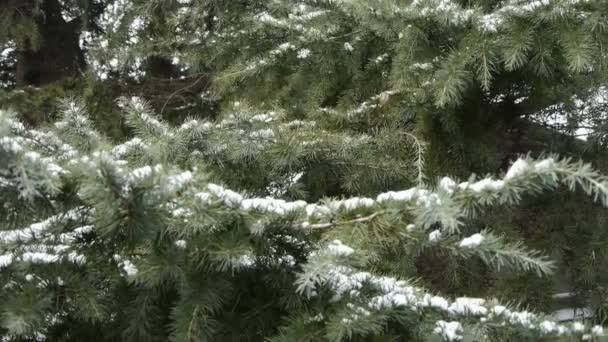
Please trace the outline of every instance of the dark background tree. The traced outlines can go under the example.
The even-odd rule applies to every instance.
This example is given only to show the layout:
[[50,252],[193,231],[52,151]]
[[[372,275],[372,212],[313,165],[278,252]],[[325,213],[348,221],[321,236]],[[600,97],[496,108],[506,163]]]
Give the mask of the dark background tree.
[[81,35],[85,30],[97,34],[103,32],[97,22],[106,7],[113,0],[70,0],[66,1],[56,0],[3,0],[0,4],[1,19],[0,25],[5,33],[1,38],[5,43],[10,41],[15,44],[16,61],[15,68],[15,86],[20,87],[29,85],[40,86],[67,78],[81,75],[86,67],[85,51],[81,43]]

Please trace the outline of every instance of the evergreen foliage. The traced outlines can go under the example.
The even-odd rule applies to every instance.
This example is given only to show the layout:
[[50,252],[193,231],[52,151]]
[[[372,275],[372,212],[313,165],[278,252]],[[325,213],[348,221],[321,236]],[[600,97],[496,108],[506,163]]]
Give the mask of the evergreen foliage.
[[188,11],[174,13],[185,26],[198,10],[214,16],[216,26],[200,35],[191,29],[188,38],[201,40],[205,45],[188,44],[180,50],[187,60],[205,59],[216,70],[215,85],[225,95],[267,107],[276,105],[301,115],[321,110],[335,110],[358,115],[367,125],[403,122],[412,123],[430,144],[429,172],[435,177],[447,172],[457,172],[464,177],[471,171],[482,173],[497,170],[506,160],[494,160],[498,147],[482,145],[512,126],[513,119],[532,115],[553,105],[569,104],[576,96],[586,100],[605,79],[605,54],[601,51],[606,42],[605,26],[606,8],[602,1],[400,1],[388,0],[364,1],[271,1],[219,4],[214,1],[183,2]]
[[[370,339],[430,341],[437,338],[449,341],[476,338],[517,341],[547,339],[599,339],[603,329],[576,323],[561,325],[517,306],[502,306],[494,299],[440,297],[417,285],[416,259],[429,250],[441,257],[485,264],[489,272],[531,272],[544,277],[555,271],[553,262],[540,253],[488,229],[466,236],[462,233],[468,222],[489,207],[515,205],[525,197],[563,186],[572,191],[579,189],[603,205],[608,204],[608,181],[587,165],[554,158],[517,160],[502,178],[486,178],[459,183],[445,176],[433,190],[421,185],[407,190],[383,192],[374,197],[326,198],[313,202],[256,196],[284,191],[295,184],[254,184],[248,179],[218,170],[247,170],[249,160],[236,153],[255,145],[259,158],[295,150],[282,140],[300,135],[288,127],[306,127],[301,121],[284,122],[264,112],[252,115],[241,106],[217,124],[192,120],[174,128],[161,120],[139,99],[121,100],[129,124],[137,134],[130,141],[114,146],[96,130],[77,102],[65,102],[61,120],[48,130],[29,129],[4,110],[0,119],[2,171],[2,227],[1,231],[2,333],[9,339],[40,339],[78,341],[95,336],[96,340],[154,341],[243,340],[366,340]],[[330,134],[302,130],[312,140],[300,140],[303,152],[314,153],[316,145],[328,145],[315,154],[332,162],[366,155],[375,142],[360,143],[355,136],[340,139],[349,147],[337,154]],[[219,182],[247,189],[248,196],[217,184]],[[299,171],[307,173],[316,163],[299,162]],[[286,165],[298,162],[284,156]],[[250,168],[253,174],[260,166],[253,164]]]
[[[385,1],[256,1],[221,3],[210,1],[179,1],[180,9],[167,9],[166,15],[179,27],[177,39],[168,38],[180,48],[173,51],[188,66],[206,65],[213,69],[215,90],[222,94],[225,102],[246,100],[255,107],[284,110],[289,118],[300,119],[333,116],[340,119],[339,129],[357,131],[382,139],[374,133],[387,126],[412,134],[425,143],[425,174],[430,181],[448,173],[466,178],[471,172],[481,174],[503,170],[515,155],[533,150],[536,157],[546,150],[586,158],[604,169],[606,157],[603,148],[592,151],[562,136],[532,136],[528,119],[540,117],[552,123],[565,121],[565,131],[574,134],[582,126],[598,132],[596,141],[601,143],[604,101],[597,101],[598,91],[605,82],[605,3],[601,1]],[[524,239],[537,248],[552,252],[573,291],[578,293],[577,306],[585,307],[594,293],[602,287],[605,237],[597,228],[605,223],[606,215],[580,196],[560,191],[558,203],[543,199],[538,202],[529,201],[524,209],[514,208],[474,223],[478,227],[499,225],[510,237]],[[490,293],[498,287],[516,297],[527,298],[526,303],[547,310],[555,309],[551,295],[540,295],[530,286],[523,294],[514,290],[512,278],[487,281],[486,277],[464,276],[472,265],[460,266],[451,264],[440,269],[450,273],[449,281],[440,278],[433,282],[439,289],[454,293],[471,286]],[[213,28],[200,33],[201,25],[188,27],[196,18],[201,19],[213,16]],[[519,282],[539,283],[527,277],[515,279]],[[387,184],[382,190],[398,188],[401,184]],[[430,274],[443,263],[429,267]],[[553,287],[549,281],[541,287]]]
[[[604,0],[323,0],[222,1],[206,0],[8,0],[0,3],[0,88],[0,154],[0,336],[6,341],[200,341],[306,341],[333,340],[378,341],[476,341],[601,340],[608,315],[606,232],[607,181],[605,88],[608,9]],[[554,297],[557,283],[567,287],[571,307],[590,308],[593,318],[579,322],[555,322],[545,314],[561,308]],[[500,178],[474,176],[509,170]],[[588,142],[571,138],[583,132]],[[542,130],[537,123],[551,126],[555,131]]]

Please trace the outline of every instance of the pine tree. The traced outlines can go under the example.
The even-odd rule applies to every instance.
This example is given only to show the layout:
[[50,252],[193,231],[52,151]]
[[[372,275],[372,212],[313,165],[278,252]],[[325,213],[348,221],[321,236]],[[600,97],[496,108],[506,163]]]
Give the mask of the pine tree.
[[[608,204],[608,181],[587,165],[550,157],[542,160],[518,159],[502,178],[471,179],[460,183],[446,176],[433,188],[418,186],[404,191],[388,191],[373,197],[326,198],[313,203],[243,194],[218,184],[240,178],[225,172],[227,166],[254,173],[262,167],[254,164],[247,168],[249,158],[235,159],[234,152],[252,145],[260,155],[283,155],[287,164],[296,144],[318,157],[347,162],[365,154],[368,147],[359,136],[343,136],[338,143],[320,128],[300,137],[304,122],[291,120],[279,113],[259,113],[239,107],[219,122],[188,121],[176,127],[161,121],[140,99],[120,102],[136,136],[115,147],[96,131],[78,103],[66,101],[62,119],[46,130],[28,129],[5,110],[0,119],[2,171],[1,289],[2,333],[7,339],[79,341],[94,336],[96,340],[154,341],[257,340],[268,338],[274,341],[317,340],[456,340],[476,338],[517,341],[547,339],[596,339],[603,334],[601,327],[590,327],[578,322],[563,325],[514,305],[502,305],[495,299],[441,297],[417,285],[418,272],[413,264],[422,253],[487,265],[489,272],[531,272],[544,277],[555,271],[554,263],[540,253],[488,229],[463,237],[466,223],[489,207],[515,205],[524,197],[565,185],[570,190],[579,189],[604,205]],[[281,194],[294,184],[293,179],[284,184],[264,184],[265,192]],[[315,165],[303,154],[302,172]]]
[[[598,86],[605,82],[605,4],[601,1],[456,1],[434,0],[408,1],[383,0],[365,1],[253,1],[219,4],[214,1],[184,1],[187,10],[174,12],[175,21],[190,40],[200,40],[201,44],[187,44],[179,50],[192,65],[199,65],[205,61],[216,71],[215,84],[225,95],[267,107],[278,106],[301,116],[322,110],[337,111],[341,115],[354,116],[364,123],[363,129],[398,122],[414,123],[419,133],[429,144],[429,172],[437,177],[445,172],[458,173],[464,178],[470,171],[481,173],[495,170],[507,163],[494,137],[514,128],[520,120],[557,105],[566,104],[595,95]],[[194,31],[195,19],[212,12],[216,23],[213,31]]]
[[[169,32],[178,32],[161,46],[179,46],[173,52],[184,65],[195,68],[202,65],[214,71],[214,88],[228,107],[232,101],[246,102],[256,108],[283,110],[292,119],[335,120],[330,129],[371,135],[372,140],[383,140],[386,126],[412,138],[406,149],[408,155],[423,150],[410,145],[414,140],[424,146],[422,174],[431,181],[445,174],[467,177],[471,172],[478,174],[495,173],[505,169],[517,155],[531,151],[537,157],[547,152],[557,152],[585,158],[605,170],[606,153],[601,147],[592,153],[588,147],[566,136],[552,134],[536,126],[535,121],[557,113],[571,134],[580,126],[590,125],[597,130],[605,122],[602,105],[593,104],[605,81],[605,33],[606,7],[603,1],[378,1],[248,1],[244,2],[178,1],[173,8],[165,7]],[[496,226],[513,238],[521,238],[534,247],[548,251],[556,260],[570,290],[577,293],[576,306],[585,307],[591,302],[601,318],[606,310],[603,271],[608,261],[602,251],[607,237],[599,228],[606,220],[605,213],[577,194],[560,192],[558,201],[543,199],[528,202],[524,209],[511,208],[506,215],[500,209],[487,218],[471,224],[477,227]],[[335,185],[320,187],[325,193],[304,198],[312,202],[322,196],[344,196],[367,195],[418,183],[413,178],[387,178],[376,168],[365,172],[374,179],[385,178],[374,188],[362,189],[348,177],[329,175]],[[524,290],[514,287],[511,277],[488,282],[484,277],[466,277],[462,274],[471,267],[451,264],[440,269],[450,273],[450,282],[440,278],[432,283],[439,290],[456,293],[474,282],[477,290],[489,288],[516,297]],[[528,277],[516,281],[538,284],[525,290],[526,304],[547,310],[555,309],[550,292],[540,296],[535,289],[552,286],[550,281],[539,283]],[[440,262],[429,268],[429,273],[445,264]],[[202,25],[203,19],[210,17],[213,25]],[[304,179],[305,188],[310,189],[315,184]],[[312,179],[328,178],[322,173]]]
[[[60,110],[61,118],[49,127],[29,128],[7,111],[0,112],[0,335],[7,340],[122,341],[327,340],[384,341],[483,340],[516,341],[601,339],[606,316],[605,240],[606,178],[588,164],[575,162],[580,154],[605,171],[602,134],[595,136],[597,151],[590,151],[573,139],[562,138],[558,148],[531,122],[556,113],[569,118],[567,130],[589,124],[601,134],[603,105],[592,104],[605,81],[606,3],[597,0],[509,1],[414,0],[144,1],[121,0],[108,7],[113,20],[99,23],[105,35],[90,41],[92,49],[86,51],[91,71],[151,100],[150,104],[137,98],[119,101],[130,137],[118,145],[103,132],[114,116],[97,110],[89,119],[84,105],[69,99]],[[594,320],[562,324],[539,312],[554,310],[551,283],[558,276],[570,277],[579,306],[594,304]],[[221,112],[200,113],[194,102],[210,100],[221,104]],[[496,174],[506,170],[502,178],[472,176],[466,181],[455,181],[470,174]],[[574,153],[574,160],[540,152]],[[29,93],[13,93],[21,102],[32,101]],[[105,88],[101,102],[116,93]],[[177,90],[165,91],[165,83],[177,84]],[[182,121],[183,111],[197,116]],[[21,17],[6,11],[9,21]],[[533,156],[516,156],[533,149]]]

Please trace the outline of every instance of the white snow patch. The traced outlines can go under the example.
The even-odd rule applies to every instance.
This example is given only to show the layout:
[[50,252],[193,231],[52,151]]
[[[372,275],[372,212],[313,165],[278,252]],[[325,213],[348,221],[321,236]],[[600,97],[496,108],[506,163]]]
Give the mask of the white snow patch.
[[300,59],[306,59],[311,55],[311,51],[308,49],[300,49],[297,54],[297,58]]
[[483,242],[484,238],[485,237],[481,234],[477,233],[473,235],[466,238],[465,238],[460,242],[459,247],[464,248],[473,248],[477,247]]
[[138,273],[138,269],[137,268],[131,261],[127,260],[126,259],[123,263],[122,267],[128,276],[133,276],[137,274]]
[[442,337],[447,341],[458,341],[463,338],[462,334],[463,330],[461,323],[454,321],[448,322],[441,320],[436,322],[436,326],[434,332]]
[[[476,182],[472,184],[467,184],[465,187],[470,189],[475,192],[493,191],[497,191],[502,189],[504,186],[504,181],[500,180],[494,180],[490,178],[486,178]],[[461,186],[465,186],[463,185],[461,184]]]
[[440,180],[439,187],[449,194],[453,193],[457,186],[456,182],[450,178],[448,177],[444,177]]
[[327,247],[328,252],[332,255],[337,256],[348,256],[355,252],[354,251],[354,250],[348,246],[344,245],[340,240],[333,240]]
[[509,169],[505,177],[506,180],[511,179],[515,177],[517,177],[529,170],[529,165],[527,161],[523,159],[518,159]]
[[0,269],[8,266],[13,263],[14,255],[11,253],[7,253],[9,254],[0,255]]
[[429,235],[429,241],[432,242],[436,242],[440,240],[442,236],[442,235],[440,230],[433,230]]

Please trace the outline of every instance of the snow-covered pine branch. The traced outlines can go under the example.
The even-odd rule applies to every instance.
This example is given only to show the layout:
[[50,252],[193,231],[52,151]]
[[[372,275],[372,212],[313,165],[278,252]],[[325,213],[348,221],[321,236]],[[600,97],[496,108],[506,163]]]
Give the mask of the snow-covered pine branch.
[[[160,158],[155,153],[169,150],[175,141],[187,141],[188,132],[198,124],[191,121],[176,128],[149,115],[133,124],[144,126],[138,135],[122,146],[112,146],[100,137],[95,145],[78,144],[78,137],[91,137],[93,127],[73,113],[62,120],[75,120],[78,134],[59,123],[57,133],[29,131],[3,111],[0,126],[3,135],[0,154],[7,162],[1,169],[5,205],[31,221],[19,228],[9,221],[0,229],[0,249],[2,296],[21,298],[32,285],[39,293],[63,302],[59,308],[48,306],[27,308],[29,317],[53,315],[54,319],[29,321],[19,328],[5,327],[13,336],[43,335],[78,305],[79,287],[96,288],[113,309],[121,305],[109,297],[126,280],[148,291],[182,283],[174,290],[189,297],[189,288],[203,286],[198,277],[216,276],[221,283],[231,284],[245,276],[266,277],[280,270],[291,280],[283,284],[286,295],[310,303],[299,309],[310,313],[308,306],[319,300],[328,304],[310,317],[294,315],[294,328],[305,322],[328,323],[323,329],[328,336],[343,337],[383,332],[385,323],[406,313],[418,315],[426,324],[403,326],[422,333],[431,331],[446,340],[457,340],[473,326],[492,326],[495,335],[506,331],[537,336],[594,337],[602,332],[579,324],[559,325],[530,312],[513,310],[483,299],[449,299],[431,295],[394,277],[374,273],[381,256],[397,248],[402,250],[401,258],[414,258],[424,249],[439,249],[462,261],[477,257],[493,270],[532,271],[542,276],[551,273],[554,264],[541,254],[486,229],[466,237],[460,233],[470,217],[481,214],[485,206],[516,205],[525,195],[532,195],[564,185],[571,190],[580,189],[605,205],[608,197],[607,180],[587,165],[553,157],[540,160],[519,158],[501,178],[485,178],[461,183],[446,177],[433,189],[421,187],[379,193],[373,197],[330,198],[312,203],[246,195],[210,181],[204,159],[193,160],[177,155],[170,159]],[[217,292],[212,316],[227,298]],[[57,150],[31,138],[35,136],[51,139]],[[13,316],[20,308],[7,304],[4,314]],[[138,150],[135,158],[120,159],[132,150]],[[272,122],[260,116],[248,122]],[[187,146],[173,150],[188,155]],[[48,180],[53,187],[41,186],[41,180]],[[74,147],[61,140],[65,133]],[[323,296],[325,289],[334,292],[330,298]],[[98,270],[88,278],[82,276],[93,269]],[[162,133],[158,139],[151,138],[151,132]],[[35,163],[26,168],[22,166],[24,160]],[[182,302],[174,310],[187,310]],[[86,297],[94,303],[102,298]],[[182,318],[176,317],[176,324],[182,324]],[[233,124],[225,122],[219,129]],[[96,316],[102,321],[110,317]],[[285,125],[279,121],[274,128]]]
[[[603,327],[597,326],[590,329],[578,322],[567,324],[558,324],[540,315],[527,311],[520,311],[502,305],[494,300],[479,298],[461,297],[453,300],[429,293],[423,289],[413,286],[407,281],[385,276],[379,276],[360,269],[361,260],[366,254],[354,250],[337,239],[314,254],[305,266],[297,281],[299,292],[313,298],[318,298],[327,288],[333,295],[327,304],[332,306],[331,315],[310,312],[311,320],[333,326],[339,329],[335,334],[344,337],[367,331],[374,332],[377,324],[385,324],[392,319],[409,314],[421,317],[425,316],[436,317],[435,324],[426,325],[424,335],[437,334],[446,341],[461,341],[466,330],[484,330],[484,326],[489,327],[501,326],[501,329],[514,331],[516,336],[525,336],[531,332],[539,338],[571,337],[585,340],[603,334]],[[473,243],[471,237],[462,241],[461,246],[466,243],[468,249]],[[368,320],[373,320],[376,325],[369,325]],[[451,320],[448,324],[444,319]],[[318,300],[325,302],[326,298]]]

